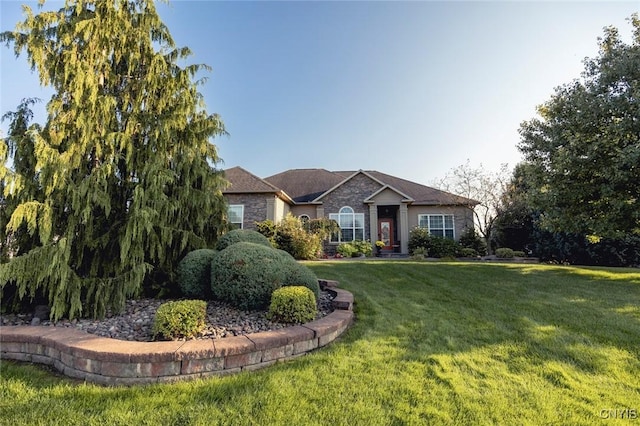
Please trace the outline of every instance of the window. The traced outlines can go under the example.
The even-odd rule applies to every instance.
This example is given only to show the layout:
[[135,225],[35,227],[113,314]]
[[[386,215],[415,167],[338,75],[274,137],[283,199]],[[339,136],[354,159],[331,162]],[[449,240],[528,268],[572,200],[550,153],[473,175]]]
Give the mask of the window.
[[304,224],[307,225],[310,220],[310,219],[309,215],[305,214],[303,214],[299,216],[300,221]]
[[229,205],[228,212],[228,219],[231,224],[233,229],[242,229],[243,227],[244,205]]
[[440,214],[433,215],[426,214],[422,215],[418,215],[418,227],[428,229],[430,235],[434,236],[443,237],[454,239],[454,215],[438,215]]
[[355,213],[351,207],[345,206],[340,209],[339,213],[333,213],[329,214],[329,218],[336,221],[340,228],[340,232],[331,236],[331,242],[343,242],[360,241],[364,240],[364,213]]

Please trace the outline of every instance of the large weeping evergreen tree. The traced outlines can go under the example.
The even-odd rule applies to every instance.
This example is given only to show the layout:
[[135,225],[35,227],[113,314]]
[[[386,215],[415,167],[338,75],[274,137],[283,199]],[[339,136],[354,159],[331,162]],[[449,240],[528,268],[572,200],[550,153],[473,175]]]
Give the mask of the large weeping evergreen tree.
[[[190,54],[189,49],[176,47],[166,26],[162,23],[151,0],[67,0],[61,10],[36,13],[25,7],[25,19],[15,29],[0,36],[19,55],[25,52],[32,68],[38,72],[41,84],[53,87],[55,93],[47,105],[48,118],[44,126],[25,128],[25,118],[30,118],[25,105],[9,116],[16,131],[0,143],[0,155],[13,158],[13,167],[2,165],[5,217],[9,217],[4,239],[32,244],[28,251],[19,247],[11,261],[0,265],[0,286],[14,288],[19,299],[41,294],[48,297],[52,318],[104,315],[107,308],[122,309],[126,298],[139,294],[145,283],[167,277],[187,250],[213,244],[222,227],[225,208],[221,190],[225,184],[222,172],[215,168],[220,161],[210,138],[226,133],[218,115],[207,115],[194,77],[203,65],[180,66],[178,62]],[[31,238],[15,239],[21,232]]]

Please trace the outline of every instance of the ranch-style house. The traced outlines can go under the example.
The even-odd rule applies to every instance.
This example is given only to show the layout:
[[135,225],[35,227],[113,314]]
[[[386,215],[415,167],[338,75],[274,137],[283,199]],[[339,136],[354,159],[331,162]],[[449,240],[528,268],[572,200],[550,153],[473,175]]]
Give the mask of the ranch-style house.
[[239,166],[225,170],[225,177],[231,184],[223,193],[229,205],[229,220],[239,228],[254,229],[255,223],[268,219],[277,223],[289,213],[304,219],[326,218],[335,219],[342,231],[330,239],[329,251],[340,243],[357,240],[384,241],[384,251],[408,254],[409,231],[417,226],[427,228],[431,234],[457,240],[464,230],[473,226],[473,211],[476,201],[417,183],[376,171],[330,171],[323,169],[293,169],[262,179]]

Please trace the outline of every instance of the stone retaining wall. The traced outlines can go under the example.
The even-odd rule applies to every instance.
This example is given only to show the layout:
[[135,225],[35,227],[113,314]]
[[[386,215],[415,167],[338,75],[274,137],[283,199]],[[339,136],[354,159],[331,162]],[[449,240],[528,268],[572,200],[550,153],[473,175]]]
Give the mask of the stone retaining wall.
[[133,342],[100,337],[75,329],[37,326],[4,326],[0,328],[0,358],[51,365],[67,376],[105,385],[128,385],[175,381],[236,373],[245,370],[254,370],[297,357],[331,342],[346,330],[353,321],[353,295],[347,291],[335,288],[336,281],[320,280],[321,286],[335,292],[334,312],[320,319],[305,324],[272,331],[220,339],[156,342]]

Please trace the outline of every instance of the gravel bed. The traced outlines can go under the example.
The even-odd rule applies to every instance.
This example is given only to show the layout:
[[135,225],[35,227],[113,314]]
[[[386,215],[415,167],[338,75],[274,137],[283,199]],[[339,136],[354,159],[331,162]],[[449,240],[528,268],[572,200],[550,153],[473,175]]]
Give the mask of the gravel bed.
[[[108,312],[104,319],[100,320],[87,319],[61,320],[55,323],[48,320],[39,318],[46,316],[37,312],[18,314],[6,314],[0,315],[0,324],[5,326],[12,325],[24,325],[72,328],[100,336],[129,341],[152,341],[152,327],[156,309],[167,300],[149,299],[127,300],[124,312],[118,315],[114,315]],[[207,323],[205,329],[197,339],[217,339],[285,328],[292,325],[269,321],[266,317],[266,311],[243,311],[220,302],[211,301],[207,302]],[[321,291],[319,299],[319,312],[317,318],[324,317],[333,311],[332,302],[334,294],[328,291]]]

